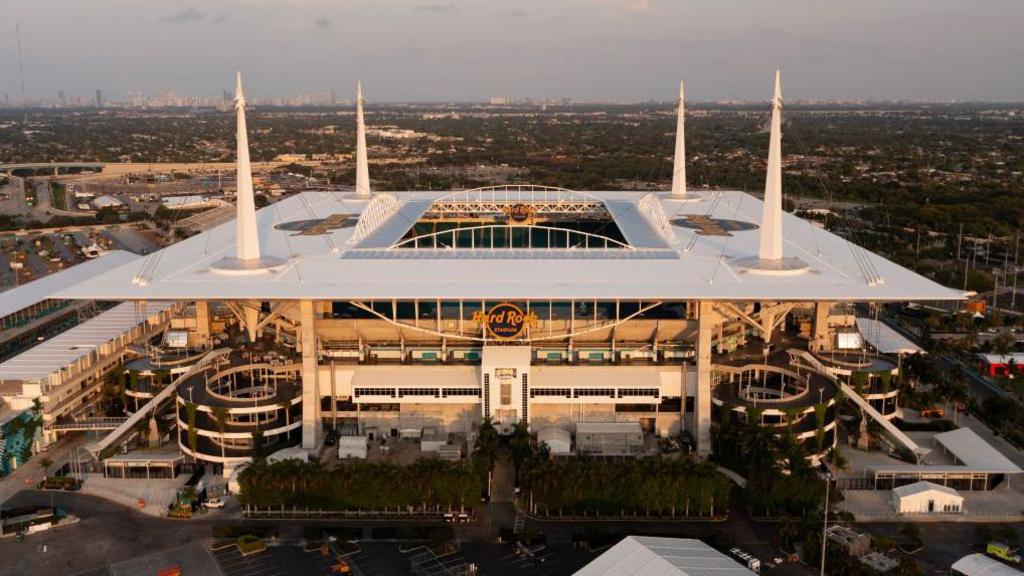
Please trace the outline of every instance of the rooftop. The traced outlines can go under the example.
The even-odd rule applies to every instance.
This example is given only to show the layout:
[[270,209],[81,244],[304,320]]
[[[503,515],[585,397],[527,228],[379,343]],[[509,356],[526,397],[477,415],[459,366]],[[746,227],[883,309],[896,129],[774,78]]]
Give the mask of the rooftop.
[[628,536],[577,572],[574,576],[593,576],[629,574],[635,576],[751,576],[755,574],[734,560],[699,540],[660,537]]
[[893,488],[893,492],[898,496],[905,497],[932,491],[938,491],[950,496],[960,497],[960,495],[955,489],[927,481],[920,481],[907,485]]
[[874,349],[883,354],[914,354],[922,352],[921,348],[883,322],[868,318],[857,318],[856,321],[858,329],[866,340]]
[[155,315],[172,307],[174,302],[148,302],[143,304],[133,303],[123,303],[28,350],[0,364],[0,382],[11,381],[19,382],[41,380],[69,366],[78,360],[87,356],[104,343],[114,339]]
[[7,316],[50,298],[60,291],[70,288],[86,280],[107,272],[138,259],[137,255],[127,251],[115,250],[102,256],[62,270],[0,293],[0,318]]
[[1020,576],[1024,573],[1012,567],[1002,563],[981,553],[976,553],[964,557],[953,564],[951,568],[965,575],[972,576]]
[[[304,192],[258,211],[256,219],[262,254],[288,260],[285,265],[269,273],[236,276],[211,272],[211,264],[235,254],[235,223],[229,222],[103,275],[67,288],[60,296],[79,299],[352,299],[640,299],[897,301],[958,299],[963,296],[790,214],[783,214],[784,251],[811,265],[807,273],[775,277],[747,272],[738,263],[758,254],[762,201],[739,191],[699,191],[686,201],[664,195],[629,192],[574,192],[557,202],[557,210],[603,208],[625,237],[628,246],[614,249],[574,240],[570,246],[453,247],[443,242],[410,249],[395,246],[425,213],[453,200],[450,192],[382,192],[367,200],[352,193]],[[461,195],[487,201],[486,192],[464,191]],[[347,225],[345,216],[359,219],[355,226]]]

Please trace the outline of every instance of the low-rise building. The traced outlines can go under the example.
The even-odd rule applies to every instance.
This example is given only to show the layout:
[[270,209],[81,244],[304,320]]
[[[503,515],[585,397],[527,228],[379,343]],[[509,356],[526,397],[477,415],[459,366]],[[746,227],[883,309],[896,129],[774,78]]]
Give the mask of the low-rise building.
[[963,513],[963,498],[955,489],[926,481],[921,481],[893,489],[892,505],[900,515],[921,514],[958,514]]

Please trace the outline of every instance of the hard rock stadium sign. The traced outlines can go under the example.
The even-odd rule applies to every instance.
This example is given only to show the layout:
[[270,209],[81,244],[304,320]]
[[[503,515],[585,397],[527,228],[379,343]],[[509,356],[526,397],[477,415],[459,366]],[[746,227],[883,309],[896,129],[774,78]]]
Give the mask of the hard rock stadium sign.
[[473,311],[472,320],[478,324],[484,326],[489,334],[496,339],[507,340],[520,338],[526,332],[527,328],[537,327],[538,319],[536,313],[532,311],[526,312],[514,304],[505,302],[497,304],[490,308],[486,313],[482,311]]

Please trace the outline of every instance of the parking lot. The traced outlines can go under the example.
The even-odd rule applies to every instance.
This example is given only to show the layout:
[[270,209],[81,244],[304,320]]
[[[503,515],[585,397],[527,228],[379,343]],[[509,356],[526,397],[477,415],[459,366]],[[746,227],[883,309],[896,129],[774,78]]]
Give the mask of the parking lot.
[[244,556],[238,551],[237,547],[232,546],[224,549],[212,551],[212,555],[224,576],[250,576],[323,575],[330,574],[330,568],[334,563],[333,557],[324,557],[318,550],[310,552],[296,546],[277,546],[269,547],[264,551]]

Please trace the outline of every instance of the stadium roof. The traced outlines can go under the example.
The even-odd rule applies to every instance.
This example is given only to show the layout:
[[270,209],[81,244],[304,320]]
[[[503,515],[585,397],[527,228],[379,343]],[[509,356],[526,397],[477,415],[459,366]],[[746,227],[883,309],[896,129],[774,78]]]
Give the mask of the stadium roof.
[[140,258],[136,255],[126,251],[114,250],[102,256],[40,278],[6,291],[0,293],[0,318],[7,316],[53,297],[57,293],[95,276],[109,271]]
[[[352,193],[305,192],[264,208],[255,214],[262,255],[286,260],[286,264],[266,273],[243,275],[219,274],[210,266],[235,253],[235,225],[232,221],[62,291],[61,297],[84,299],[341,299],[356,300],[393,299],[547,300],[593,299],[910,301],[959,299],[964,296],[790,214],[783,214],[784,253],[807,263],[811,269],[802,274],[773,276],[748,272],[738,263],[758,255],[762,201],[748,194],[734,191],[697,191],[683,201],[658,193],[565,191],[573,195],[565,204],[596,198],[626,237],[629,246],[617,249],[537,248],[453,249],[443,245],[437,248],[395,248],[395,244],[431,205],[453,195],[445,192],[399,192],[378,194],[367,200]],[[471,197],[472,190],[457,194]]]
[[0,382],[14,381],[19,382],[41,380],[71,365],[78,360],[87,356],[100,346],[144,322],[150,317],[172,307],[174,302],[147,302],[142,309],[138,303],[123,303],[56,336],[0,364]]
[[577,572],[574,576],[606,576],[628,574],[634,576],[750,576],[755,574],[734,560],[699,540],[661,537],[628,536]]

